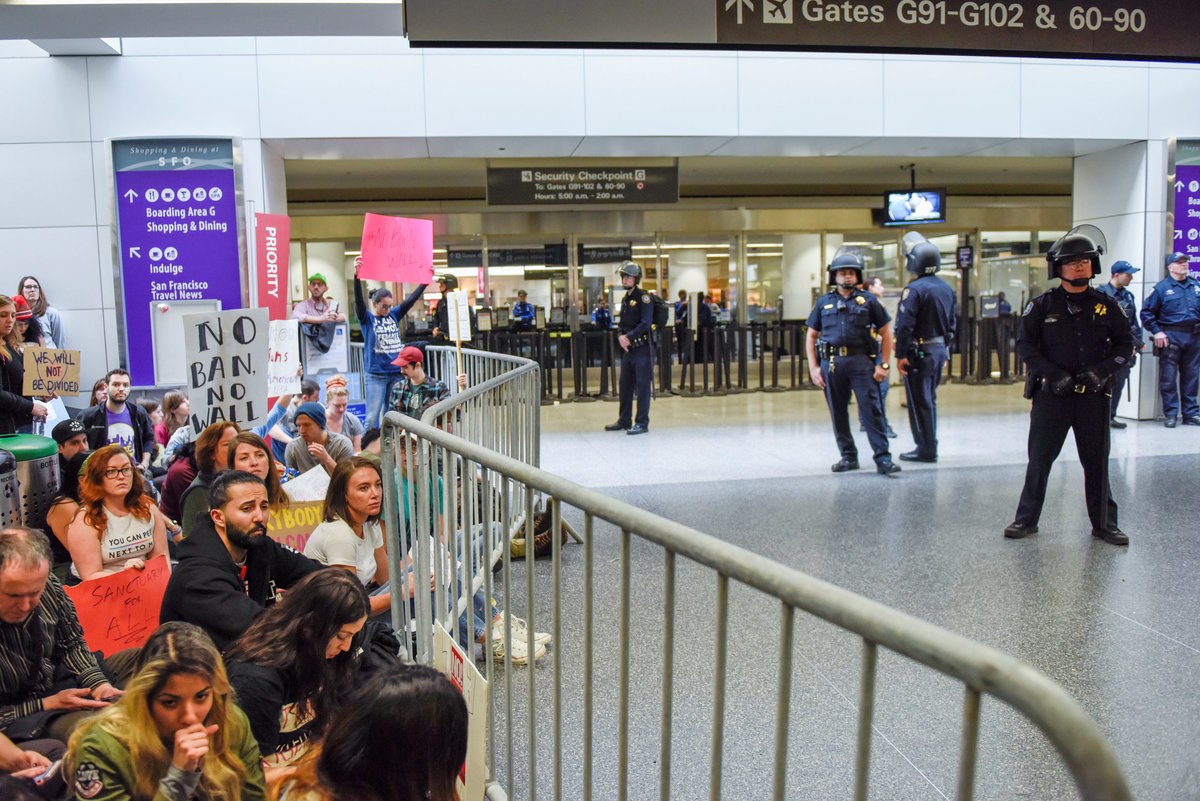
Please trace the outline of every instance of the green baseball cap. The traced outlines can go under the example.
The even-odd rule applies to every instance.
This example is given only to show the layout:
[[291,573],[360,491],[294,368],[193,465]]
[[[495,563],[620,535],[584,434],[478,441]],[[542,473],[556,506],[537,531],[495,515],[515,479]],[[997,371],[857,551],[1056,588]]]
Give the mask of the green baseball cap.
[[327,280],[323,274],[319,273],[314,273],[309,276],[308,281],[310,283],[317,281],[328,284]]

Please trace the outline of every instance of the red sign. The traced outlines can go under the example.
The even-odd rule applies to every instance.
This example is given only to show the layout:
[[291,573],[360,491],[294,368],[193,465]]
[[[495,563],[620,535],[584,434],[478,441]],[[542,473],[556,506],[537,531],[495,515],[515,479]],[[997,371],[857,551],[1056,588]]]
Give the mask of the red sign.
[[270,320],[286,320],[290,316],[287,302],[288,290],[288,273],[290,234],[290,219],[287,215],[260,214],[256,216],[256,232],[257,298],[259,306],[268,309]]
[[141,646],[158,626],[161,603],[171,572],[167,555],[162,555],[146,563],[144,569],[127,568],[117,573],[85,581],[64,589],[73,602],[89,648],[110,656],[120,650]]
[[433,231],[431,220],[395,217],[366,213],[365,217],[361,251],[362,263],[357,273],[360,279],[409,283],[427,284],[432,283]]

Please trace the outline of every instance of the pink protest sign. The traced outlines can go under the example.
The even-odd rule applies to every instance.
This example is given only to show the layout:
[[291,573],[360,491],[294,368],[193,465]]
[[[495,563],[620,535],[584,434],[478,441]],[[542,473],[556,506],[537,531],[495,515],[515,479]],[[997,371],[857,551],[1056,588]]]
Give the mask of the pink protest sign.
[[433,233],[431,220],[403,218],[367,213],[365,217],[361,253],[362,263],[358,270],[359,279],[427,284],[432,282]]

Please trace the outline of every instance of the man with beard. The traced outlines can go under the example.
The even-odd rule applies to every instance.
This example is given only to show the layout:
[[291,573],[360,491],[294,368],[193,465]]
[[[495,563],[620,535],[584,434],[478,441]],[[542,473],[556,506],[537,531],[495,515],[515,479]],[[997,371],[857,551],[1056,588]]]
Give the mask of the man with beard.
[[123,369],[118,368],[110,371],[106,377],[107,393],[106,402],[95,405],[82,412],[77,419],[85,429],[90,450],[96,450],[108,444],[118,444],[125,448],[135,463],[143,468],[148,468],[156,444],[153,429],[149,416],[141,406],[128,400],[131,387],[130,374]]
[[178,547],[178,564],[173,571],[164,595],[160,613],[160,622],[181,621],[192,623],[204,629],[222,650],[241,635],[266,608],[275,602],[280,592],[288,589],[305,576],[325,566],[273,540],[265,533],[270,511],[266,488],[260,479],[246,471],[229,471],[217,476],[210,488],[210,515],[194,528]]

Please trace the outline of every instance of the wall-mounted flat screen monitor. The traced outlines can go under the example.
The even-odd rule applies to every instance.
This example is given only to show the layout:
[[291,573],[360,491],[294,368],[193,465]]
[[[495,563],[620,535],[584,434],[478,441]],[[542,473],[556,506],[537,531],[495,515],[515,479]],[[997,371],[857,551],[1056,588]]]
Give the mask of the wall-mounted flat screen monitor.
[[889,191],[885,193],[882,220],[882,225],[893,227],[946,222],[946,188],[914,189]]

